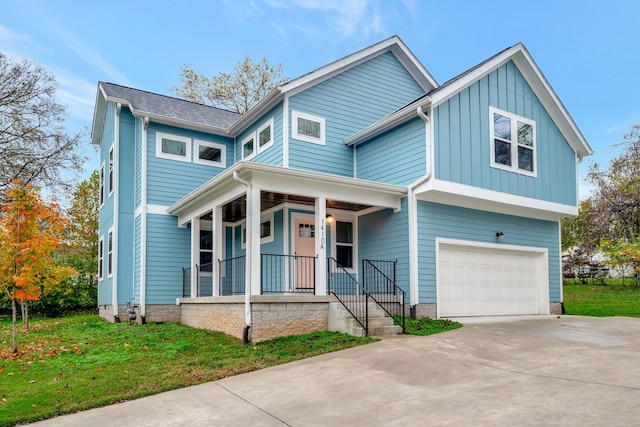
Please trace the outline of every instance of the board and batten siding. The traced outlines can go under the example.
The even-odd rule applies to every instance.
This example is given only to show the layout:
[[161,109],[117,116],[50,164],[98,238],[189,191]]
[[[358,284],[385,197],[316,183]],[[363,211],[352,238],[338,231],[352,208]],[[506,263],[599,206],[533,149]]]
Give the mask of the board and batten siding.
[[396,269],[396,284],[405,291],[407,299],[409,295],[409,256],[407,202],[407,198],[403,198],[401,202],[401,210],[395,213],[390,208],[358,217],[358,251],[361,263],[363,259],[397,261]]
[[147,245],[146,304],[175,304],[176,298],[182,297],[183,285],[183,277],[182,268],[190,267],[191,259],[191,237],[189,228],[178,228],[177,217],[167,215],[147,214]]
[[[439,179],[532,198],[569,205],[577,205],[576,182],[576,155],[514,63],[509,61],[486,76],[462,90],[434,108],[435,176]],[[536,164],[537,178],[491,167],[490,142],[490,106],[536,121]]]
[[560,302],[561,273],[560,269],[559,234],[557,222],[526,218],[458,207],[423,201],[418,201],[419,281],[419,303],[436,303],[436,237],[486,243],[497,243],[496,234],[499,230],[506,236],[502,242],[507,245],[515,245],[548,249],[549,294],[550,302]]
[[[400,108],[424,93],[422,89],[395,56],[390,52],[386,52],[290,97],[288,113],[290,142],[289,147],[289,167],[353,177],[353,148],[344,145],[344,139]],[[297,140],[292,137],[291,111],[293,110],[325,118],[325,146]]]
[[282,166],[283,156],[283,106],[281,101],[277,106],[273,108],[236,137],[235,152],[235,157],[237,161],[242,160],[242,141],[250,135],[254,134],[254,147],[258,148],[258,136],[256,130],[273,118],[274,126],[272,130],[273,145],[261,152],[250,160],[254,162],[279,166]]
[[356,147],[356,178],[398,185],[408,185],[426,174],[426,146],[425,123],[421,118],[415,118]]
[[[193,163],[194,149],[194,139],[222,144],[226,146],[226,168],[233,164],[233,142],[231,138],[152,123],[150,122],[147,133],[147,204],[170,206],[195,189],[224,170],[218,167]],[[191,139],[191,147],[192,159],[185,161],[174,160],[156,157],[156,132],[165,133],[185,137]]]

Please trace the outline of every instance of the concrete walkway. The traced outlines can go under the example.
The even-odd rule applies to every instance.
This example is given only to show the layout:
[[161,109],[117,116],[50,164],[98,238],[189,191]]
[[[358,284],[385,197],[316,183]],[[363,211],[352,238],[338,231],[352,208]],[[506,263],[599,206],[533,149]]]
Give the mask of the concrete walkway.
[[504,320],[488,323],[469,321],[461,329],[428,337],[402,336],[363,346],[116,405],[60,417],[36,424],[40,426],[264,426],[429,425],[460,426],[475,425],[541,426],[558,425],[593,426],[627,426],[640,424],[640,319],[556,316]]

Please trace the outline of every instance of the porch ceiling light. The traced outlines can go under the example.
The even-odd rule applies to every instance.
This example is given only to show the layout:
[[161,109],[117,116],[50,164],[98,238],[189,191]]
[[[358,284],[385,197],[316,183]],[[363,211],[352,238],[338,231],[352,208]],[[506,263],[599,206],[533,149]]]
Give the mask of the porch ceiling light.
[[502,231],[498,231],[497,233],[496,231],[496,239],[500,241],[504,240],[505,236],[503,232]]
[[331,214],[327,214],[326,216],[326,220],[327,222],[331,222],[333,220],[333,216]]

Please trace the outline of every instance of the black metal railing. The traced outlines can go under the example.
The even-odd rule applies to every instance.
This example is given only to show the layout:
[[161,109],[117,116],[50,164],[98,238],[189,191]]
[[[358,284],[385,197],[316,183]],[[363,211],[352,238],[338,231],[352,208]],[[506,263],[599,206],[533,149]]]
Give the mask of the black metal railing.
[[396,261],[366,260],[362,260],[362,275],[363,287],[382,309],[393,319],[395,323],[402,327],[404,334],[405,330],[405,292],[396,283]]
[[368,304],[371,297],[361,284],[332,257],[327,258],[327,293],[334,295],[345,308],[363,328],[367,336],[368,334]]
[[219,273],[220,295],[224,296],[245,294],[245,282],[246,268],[245,255],[236,257],[223,260],[218,260],[219,268]]
[[268,294],[297,293],[308,293],[315,294],[315,289],[316,263],[317,257],[313,256],[288,255],[276,254],[261,254],[261,294]]
[[196,296],[200,297],[209,296],[213,296],[213,263],[206,263],[208,264],[196,265],[197,271]]
[[187,298],[191,297],[191,268],[182,268],[183,272],[183,297]]

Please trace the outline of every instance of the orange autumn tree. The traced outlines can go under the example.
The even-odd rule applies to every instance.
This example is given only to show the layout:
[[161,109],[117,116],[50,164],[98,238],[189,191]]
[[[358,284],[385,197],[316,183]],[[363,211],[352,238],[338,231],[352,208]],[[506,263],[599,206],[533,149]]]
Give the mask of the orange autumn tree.
[[42,199],[38,191],[31,186],[15,180],[6,192],[6,200],[0,212],[0,287],[10,299],[12,304],[12,352],[17,353],[16,328],[16,302],[37,301],[43,293],[57,286],[65,278],[76,273],[72,267],[60,265],[54,254],[60,249],[67,222],[61,215],[59,207],[56,203],[47,204]]

